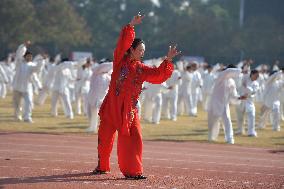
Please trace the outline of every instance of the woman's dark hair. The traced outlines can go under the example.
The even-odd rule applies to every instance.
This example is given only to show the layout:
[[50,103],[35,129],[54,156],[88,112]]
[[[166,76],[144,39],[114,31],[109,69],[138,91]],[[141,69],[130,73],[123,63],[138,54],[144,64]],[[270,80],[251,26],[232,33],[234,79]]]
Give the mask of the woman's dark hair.
[[257,70],[252,70],[250,74],[250,76],[255,75],[253,74],[258,74],[260,72]]
[[144,45],[145,43],[142,39],[138,38],[135,38],[134,41],[133,41],[131,46],[127,51],[128,55],[130,52],[130,48],[136,49],[139,45],[143,43]]
[[269,75],[270,76],[278,72],[279,71],[274,70],[276,71],[272,71]]
[[223,69],[223,71],[229,68],[237,68],[235,65],[231,64],[228,65],[228,66]]
[[27,55],[31,55],[33,54],[29,51],[26,51],[24,55],[25,58]]

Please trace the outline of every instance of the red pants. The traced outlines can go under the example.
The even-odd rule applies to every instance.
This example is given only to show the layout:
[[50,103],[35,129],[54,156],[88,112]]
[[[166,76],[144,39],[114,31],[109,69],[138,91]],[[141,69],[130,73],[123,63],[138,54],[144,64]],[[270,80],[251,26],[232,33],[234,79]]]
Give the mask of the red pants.
[[[118,133],[117,151],[119,167],[122,173],[126,176],[134,176],[139,175],[143,173],[142,162],[142,150],[143,146],[142,139],[140,122],[136,111],[135,116],[130,129],[130,136],[125,136]],[[98,133],[98,169],[102,171],[110,171],[110,154],[112,150],[114,140],[116,131],[115,123],[111,123],[107,118],[101,120]]]

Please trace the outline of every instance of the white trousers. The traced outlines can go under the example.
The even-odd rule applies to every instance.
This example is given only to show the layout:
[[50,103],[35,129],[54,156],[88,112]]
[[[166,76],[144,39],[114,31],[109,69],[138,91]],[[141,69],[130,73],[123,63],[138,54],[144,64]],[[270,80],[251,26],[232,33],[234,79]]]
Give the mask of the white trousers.
[[98,129],[99,115],[98,116],[99,108],[95,107],[89,107],[89,128],[87,130],[88,132],[92,132],[97,133]]
[[1,98],[5,98],[7,93],[7,85],[5,83],[1,82],[0,83],[0,96]]
[[203,93],[203,97],[202,104],[204,111],[208,111],[208,102],[209,104],[210,93]]
[[182,115],[184,113],[188,115],[190,115],[191,100],[191,95],[187,93],[181,93],[178,98],[178,115]]
[[83,103],[83,111],[84,115],[87,115],[88,111],[88,100],[87,102],[88,94],[86,93],[87,94],[83,93],[84,94],[80,93],[76,93],[76,97],[75,101],[76,105],[76,113],[79,115],[83,114],[82,113],[81,109],[82,109],[81,107]]
[[155,124],[159,124],[161,116],[162,102],[162,96],[163,95],[159,94],[155,96],[154,101],[154,107],[152,113],[152,122]]
[[208,112],[208,140],[211,141],[216,141],[219,134],[220,126],[220,118],[221,118],[223,122],[224,128],[223,128],[224,130],[225,140],[227,143],[234,144],[234,140],[232,124],[230,115],[230,111],[229,106],[227,106],[221,117],[219,116],[214,115],[210,112]]
[[64,93],[60,93],[57,91],[53,91],[52,93],[51,104],[52,106],[51,113],[53,116],[57,116],[58,114],[58,100],[60,99],[63,106],[64,112],[66,117],[67,117],[73,120],[74,116],[71,103],[70,97],[69,90],[65,90],[65,92]]
[[146,96],[146,98],[144,104],[145,110],[144,115],[144,119],[147,121],[157,124],[159,124],[161,116],[162,100],[162,96],[163,95],[159,94],[151,97]]
[[245,122],[245,114],[247,118],[247,123],[248,133],[246,134],[250,135],[257,136],[257,133],[255,129],[255,106],[253,102],[242,102],[241,104],[236,106],[237,122],[237,133],[242,134],[246,133],[245,132],[244,124]]
[[173,93],[169,94],[163,95],[163,109],[162,107],[163,114],[167,119],[176,120],[177,118],[177,110],[178,94],[176,93]]
[[284,120],[284,102],[281,102],[280,106],[281,118],[283,122]]
[[195,92],[191,94],[192,98],[191,96],[192,102],[190,105],[190,113],[189,111],[190,115],[195,115],[193,116],[197,115],[197,108],[199,96],[199,93]]
[[280,101],[275,101],[273,104],[272,109],[268,107],[264,106],[262,106],[261,110],[260,121],[258,127],[261,128],[265,128],[266,121],[269,114],[271,113],[272,123],[272,129],[275,131],[280,131],[280,121],[281,117],[280,112]]
[[43,105],[46,99],[49,94],[49,90],[50,91],[47,87],[43,87],[39,93],[38,100],[37,98],[37,102],[39,105]]
[[24,100],[24,107],[23,116],[24,120],[32,120],[32,109],[33,93],[31,92],[22,92],[15,90],[13,92],[13,99],[14,111],[15,109],[14,115],[16,119],[21,119],[21,108],[22,100]]

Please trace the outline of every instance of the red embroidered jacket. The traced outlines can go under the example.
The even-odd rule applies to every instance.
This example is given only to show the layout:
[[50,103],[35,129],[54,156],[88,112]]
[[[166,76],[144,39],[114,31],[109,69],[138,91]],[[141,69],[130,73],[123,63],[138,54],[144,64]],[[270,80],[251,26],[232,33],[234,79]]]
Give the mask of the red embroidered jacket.
[[130,136],[129,130],[132,124],[134,118],[134,114],[138,112],[136,106],[140,94],[142,89],[142,85],[144,81],[146,81],[155,84],[159,84],[165,81],[170,77],[172,73],[174,68],[172,62],[166,60],[162,62],[159,67],[151,67],[146,65],[139,61],[131,61],[129,56],[126,55],[126,51],[130,48],[135,36],[134,26],[126,25],[122,30],[119,37],[118,41],[117,46],[114,52],[113,71],[109,88],[108,92],[104,100],[100,109],[99,114],[101,118],[107,120],[114,125],[121,134]]

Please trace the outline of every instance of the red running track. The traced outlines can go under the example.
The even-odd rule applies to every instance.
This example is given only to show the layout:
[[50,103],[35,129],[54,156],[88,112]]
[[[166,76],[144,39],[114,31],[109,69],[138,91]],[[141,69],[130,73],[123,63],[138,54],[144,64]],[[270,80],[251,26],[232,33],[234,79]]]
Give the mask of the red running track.
[[284,188],[284,154],[282,150],[277,151],[269,149],[244,147],[233,145],[190,142],[168,142],[144,141],[143,163],[144,167],[144,172],[148,179],[144,180],[125,180],[118,169],[116,153],[116,145],[113,150],[111,159],[112,165],[111,173],[106,175],[93,176],[88,173],[96,167],[97,155],[97,135],[47,134],[41,134],[0,132],[0,188],[9,188],[13,189],[22,188],[33,189],[56,188],[60,189],[97,188],[156,188],[160,189],[165,188],[169,189],[178,188],[261,188],[266,189],[271,188],[275,189]]

